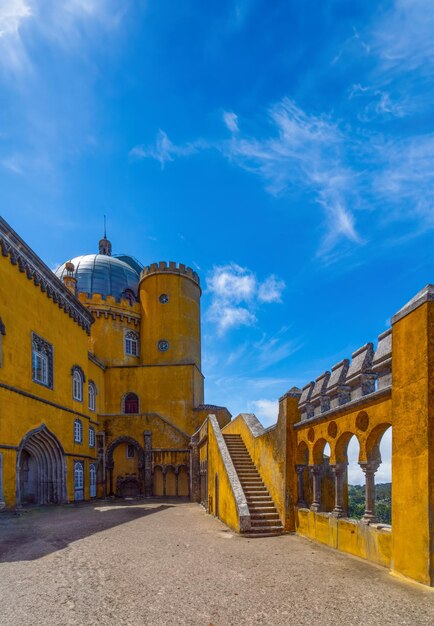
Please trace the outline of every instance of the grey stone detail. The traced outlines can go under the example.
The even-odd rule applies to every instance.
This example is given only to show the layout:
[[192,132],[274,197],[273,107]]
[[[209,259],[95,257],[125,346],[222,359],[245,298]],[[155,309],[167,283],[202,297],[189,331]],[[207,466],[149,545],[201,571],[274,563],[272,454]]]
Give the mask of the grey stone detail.
[[241,416],[252,433],[255,438],[264,434],[265,430],[263,426],[258,419],[254,414],[243,413],[239,415]]
[[216,439],[219,450],[235,500],[239,519],[239,529],[241,533],[249,531],[251,527],[251,519],[247,501],[225,441],[221,431],[215,414],[210,414],[208,418]]
[[330,372],[326,371],[320,376],[316,379],[312,393],[310,399],[314,411],[314,415],[317,415],[326,411],[330,409],[330,402],[326,392],[327,387],[330,376]]
[[279,402],[283,400],[287,397],[295,397],[299,399],[300,399],[302,392],[302,390],[297,387],[293,386],[289,391],[284,394],[279,398]]
[[145,497],[149,497],[153,495],[152,493],[153,489],[152,466],[152,431],[144,431],[144,487]]
[[346,379],[350,363],[349,359],[344,359],[332,367],[331,374],[327,387],[327,393],[330,403],[329,409],[333,409],[350,401],[351,397],[350,392],[350,387],[345,384]]
[[312,405],[310,401],[315,384],[313,380],[303,387],[300,398],[299,403],[299,408],[301,419],[302,421],[314,417],[314,410]]
[[401,319],[413,311],[426,302],[430,301],[434,301],[434,284],[427,284],[424,288],[417,293],[412,299],[393,316],[391,320],[392,324],[394,324]]
[[351,399],[354,400],[362,396],[366,395],[375,391],[375,382],[376,376],[372,369],[372,363],[374,355],[373,344],[369,342],[357,350],[352,355],[352,360],[347,374],[346,383],[351,388]]
[[377,376],[378,384],[378,389],[382,389],[391,385],[392,383],[392,330],[391,328],[379,335],[377,348],[375,352],[372,365],[372,369]]
[[82,305],[63,283],[18,235],[7,223],[4,219],[0,217],[0,248],[2,256],[9,257],[12,265],[17,265],[20,272],[25,273],[26,277],[34,283],[44,293],[80,326],[89,334],[93,318],[92,314]]

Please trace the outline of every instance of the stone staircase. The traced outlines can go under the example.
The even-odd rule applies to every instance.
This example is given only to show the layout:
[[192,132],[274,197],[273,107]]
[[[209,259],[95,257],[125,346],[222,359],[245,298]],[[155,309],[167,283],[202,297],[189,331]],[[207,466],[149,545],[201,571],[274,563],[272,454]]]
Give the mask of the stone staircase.
[[243,534],[243,536],[254,537],[266,537],[280,535],[284,531],[276,508],[273,501],[258,472],[240,435],[224,434],[224,438],[246,498],[251,518],[251,528],[249,532]]

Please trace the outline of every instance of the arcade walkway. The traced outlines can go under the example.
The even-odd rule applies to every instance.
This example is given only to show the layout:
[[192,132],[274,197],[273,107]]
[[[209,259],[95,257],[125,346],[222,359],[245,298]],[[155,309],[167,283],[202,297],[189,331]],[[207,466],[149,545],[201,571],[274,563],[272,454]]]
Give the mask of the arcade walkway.
[[244,539],[234,535],[195,504],[168,501],[99,503],[35,509],[18,517],[0,513],[0,623],[4,626],[16,624],[73,625],[199,625],[203,626],[252,625],[333,626],[362,624],[366,626],[411,625],[423,626],[434,623],[434,592],[395,579],[386,570],[311,543],[294,535],[262,539]]

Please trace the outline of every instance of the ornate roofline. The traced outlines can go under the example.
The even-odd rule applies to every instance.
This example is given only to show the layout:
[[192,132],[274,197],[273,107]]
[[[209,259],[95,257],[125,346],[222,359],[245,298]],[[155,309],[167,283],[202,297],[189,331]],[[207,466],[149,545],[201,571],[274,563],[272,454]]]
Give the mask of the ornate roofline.
[[93,316],[77,299],[23,240],[18,235],[0,215],[0,247],[2,255],[10,258],[11,264],[17,265],[20,272],[25,273],[29,280],[33,280],[34,284],[67,314],[89,334],[93,321]]

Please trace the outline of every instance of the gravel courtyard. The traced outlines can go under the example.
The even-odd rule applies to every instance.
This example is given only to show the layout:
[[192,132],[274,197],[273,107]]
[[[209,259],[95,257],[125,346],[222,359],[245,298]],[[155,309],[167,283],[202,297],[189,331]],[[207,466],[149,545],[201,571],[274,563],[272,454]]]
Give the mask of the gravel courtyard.
[[297,626],[316,624],[321,626],[360,625],[432,625],[434,621],[434,593],[419,586],[397,580],[384,569],[315,544],[296,536],[285,536],[265,539],[244,539],[235,535],[196,504],[166,500],[141,502],[117,501],[34,509],[18,517],[8,514],[0,514],[0,624],[4,626],[20,624],[33,625],[176,625],[281,624]]

